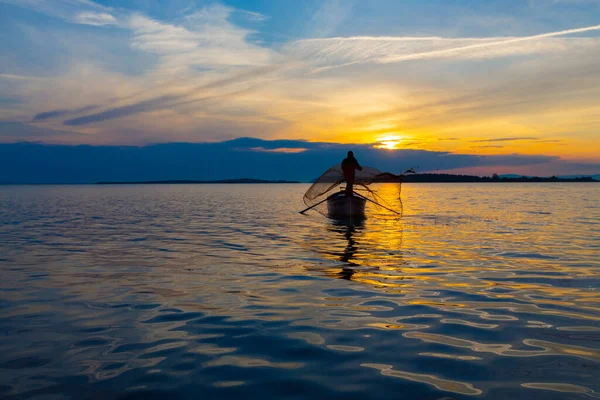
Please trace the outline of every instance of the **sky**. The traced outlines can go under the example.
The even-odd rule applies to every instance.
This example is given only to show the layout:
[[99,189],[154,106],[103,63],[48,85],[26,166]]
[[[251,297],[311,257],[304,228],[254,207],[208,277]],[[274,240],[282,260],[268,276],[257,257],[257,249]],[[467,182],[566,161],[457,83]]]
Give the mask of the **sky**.
[[[232,152],[252,153],[261,160],[294,165],[292,160],[325,158],[334,165],[347,149],[361,150],[378,168],[422,165],[421,172],[434,171],[485,174],[494,172],[543,175],[600,174],[600,0],[412,0],[394,1],[292,0],[170,1],[146,0],[0,0],[0,151],[29,159],[38,147],[14,146],[18,142],[44,143],[51,152],[64,146],[79,149],[78,157],[92,146],[104,149],[133,148],[163,143],[221,143]],[[256,138],[249,147],[227,145],[237,138]]]

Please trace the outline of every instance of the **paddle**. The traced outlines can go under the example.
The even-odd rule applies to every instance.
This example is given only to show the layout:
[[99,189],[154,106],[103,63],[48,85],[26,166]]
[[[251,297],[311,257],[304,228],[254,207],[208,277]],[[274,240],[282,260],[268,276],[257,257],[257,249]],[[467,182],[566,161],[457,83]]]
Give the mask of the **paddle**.
[[325,199],[305,209],[299,212],[300,214],[304,214],[307,211],[311,209],[328,200],[328,198],[325,198]]

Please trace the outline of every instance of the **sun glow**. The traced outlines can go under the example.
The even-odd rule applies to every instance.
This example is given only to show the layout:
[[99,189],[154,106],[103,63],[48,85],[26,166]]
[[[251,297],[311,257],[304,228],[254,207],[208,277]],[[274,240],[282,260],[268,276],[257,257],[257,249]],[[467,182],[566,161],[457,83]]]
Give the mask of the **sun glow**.
[[390,135],[382,137],[377,139],[377,144],[373,147],[384,149],[393,150],[398,149],[400,145],[406,138],[402,136],[398,135]]

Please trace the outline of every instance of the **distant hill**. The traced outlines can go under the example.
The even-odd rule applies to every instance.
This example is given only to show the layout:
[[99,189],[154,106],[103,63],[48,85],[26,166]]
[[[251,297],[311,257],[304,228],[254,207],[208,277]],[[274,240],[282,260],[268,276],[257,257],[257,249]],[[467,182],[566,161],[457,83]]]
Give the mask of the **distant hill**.
[[512,174],[503,174],[498,176],[501,178],[506,178],[510,179],[526,177],[531,177],[526,175]]
[[600,181],[600,174],[596,174],[594,175],[574,175],[558,176],[559,178],[564,179],[570,179],[582,177],[591,177],[593,180]]

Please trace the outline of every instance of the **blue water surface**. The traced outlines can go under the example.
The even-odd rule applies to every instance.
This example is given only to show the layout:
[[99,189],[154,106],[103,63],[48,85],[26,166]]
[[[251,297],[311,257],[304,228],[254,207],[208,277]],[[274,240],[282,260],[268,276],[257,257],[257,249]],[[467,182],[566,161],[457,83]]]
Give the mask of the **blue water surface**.
[[[332,221],[317,213],[298,214],[307,185],[178,185],[0,186],[0,399],[153,399],[241,398],[384,399],[600,399],[600,185],[592,183],[513,184],[405,184],[402,188],[402,218],[369,206],[365,222]],[[398,205],[398,185],[386,184],[376,190],[388,203]]]

